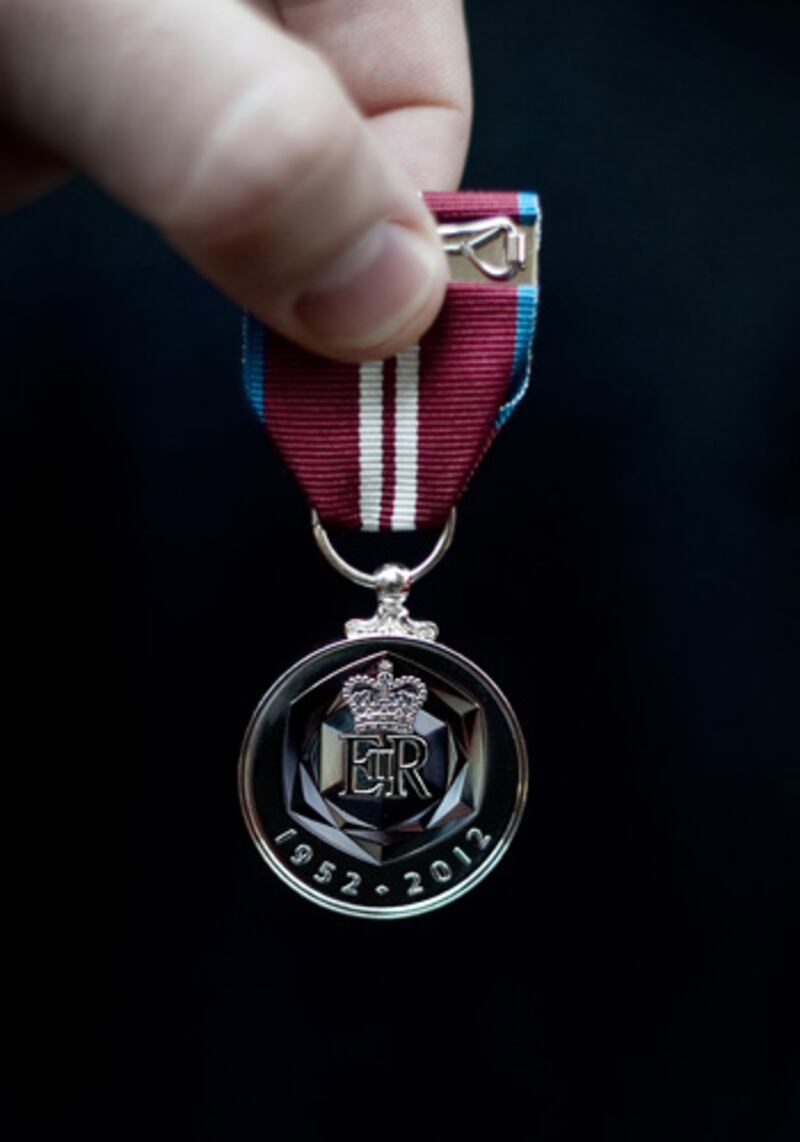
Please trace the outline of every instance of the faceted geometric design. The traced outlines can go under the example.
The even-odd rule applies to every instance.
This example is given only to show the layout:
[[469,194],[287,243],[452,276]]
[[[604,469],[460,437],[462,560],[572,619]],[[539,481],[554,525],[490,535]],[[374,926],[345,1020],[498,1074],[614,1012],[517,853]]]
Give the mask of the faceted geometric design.
[[397,677],[407,674],[419,679],[426,691],[424,707],[416,712],[404,735],[381,731],[357,734],[353,712],[342,693],[354,672],[352,665],[321,680],[292,702],[287,721],[283,769],[285,806],[291,818],[321,840],[363,862],[383,865],[418,851],[462,829],[477,815],[482,803],[486,777],[485,718],[481,706],[466,693],[438,675],[397,654],[384,652],[358,662],[358,676],[385,677],[387,659]]

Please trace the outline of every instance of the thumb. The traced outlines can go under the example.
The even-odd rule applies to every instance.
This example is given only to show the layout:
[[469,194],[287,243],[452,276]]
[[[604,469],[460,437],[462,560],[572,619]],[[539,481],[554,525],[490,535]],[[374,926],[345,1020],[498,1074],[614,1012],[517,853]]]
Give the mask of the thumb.
[[240,0],[16,0],[8,0],[0,9],[0,94],[15,127],[94,178],[112,194],[158,226],[177,249],[232,298],[291,339],[316,352],[350,361],[389,356],[417,340],[433,320],[445,290],[446,269],[433,222],[406,175],[374,136],[328,67],[319,57]]

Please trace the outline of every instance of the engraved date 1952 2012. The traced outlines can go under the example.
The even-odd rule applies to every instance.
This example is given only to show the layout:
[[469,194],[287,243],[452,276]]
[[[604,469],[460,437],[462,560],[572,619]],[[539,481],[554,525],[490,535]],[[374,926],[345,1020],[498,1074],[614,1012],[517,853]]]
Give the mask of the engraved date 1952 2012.
[[[432,887],[441,889],[454,879],[454,867],[469,868],[480,861],[481,857],[491,845],[492,837],[476,827],[472,827],[465,833],[464,846],[456,845],[451,848],[452,863],[440,858],[431,861],[422,871],[414,870],[405,871],[402,876],[403,884],[397,887],[406,897],[412,898],[423,896]],[[342,896],[353,898],[362,895],[362,875],[354,870],[339,870],[335,862],[323,859],[310,876],[310,880],[315,884],[333,891],[336,887]],[[314,848],[304,841],[296,842],[288,856],[289,863],[296,869],[310,866],[314,861]],[[289,828],[274,838],[274,846],[288,846],[298,835],[297,829]],[[382,882],[374,885],[373,892],[380,897],[389,895],[391,886]],[[427,884],[428,876],[434,885]]]

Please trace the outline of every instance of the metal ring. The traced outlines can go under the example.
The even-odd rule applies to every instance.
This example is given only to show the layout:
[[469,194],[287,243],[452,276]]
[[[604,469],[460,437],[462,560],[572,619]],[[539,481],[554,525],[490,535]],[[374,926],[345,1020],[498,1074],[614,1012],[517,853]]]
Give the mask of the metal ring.
[[[316,510],[312,508],[311,519],[313,536],[319,549],[332,566],[345,577],[360,586],[377,590],[379,583],[377,573],[366,573],[354,567],[342,558],[334,547],[322,523]],[[446,522],[432,550],[427,557],[408,573],[408,585],[415,583],[435,567],[447,552],[453,540],[457,517],[456,508],[451,508]]]

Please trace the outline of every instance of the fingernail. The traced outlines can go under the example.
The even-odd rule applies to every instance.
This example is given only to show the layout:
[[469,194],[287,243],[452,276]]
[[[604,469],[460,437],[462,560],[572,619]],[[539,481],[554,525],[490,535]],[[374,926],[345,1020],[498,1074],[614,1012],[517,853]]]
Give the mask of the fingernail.
[[357,349],[380,345],[406,326],[425,305],[438,278],[438,260],[435,246],[407,227],[385,222],[375,226],[349,247],[329,269],[303,293],[296,304],[296,313],[303,325],[316,337],[323,338],[332,346]]

